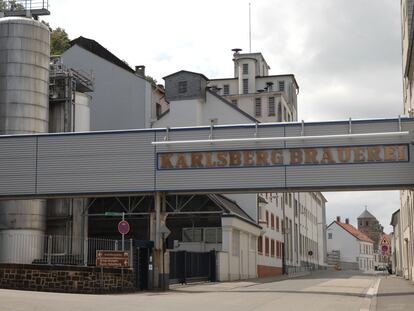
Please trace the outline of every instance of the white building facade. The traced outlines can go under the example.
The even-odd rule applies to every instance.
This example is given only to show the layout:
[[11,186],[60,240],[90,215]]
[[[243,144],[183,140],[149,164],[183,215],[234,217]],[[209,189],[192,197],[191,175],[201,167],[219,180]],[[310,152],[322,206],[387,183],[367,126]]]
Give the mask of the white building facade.
[[[237,52],[234,56],[235,68],[235,77],[230,79],[216,79],[210,80],[202,74],[186,71],[181,71],[165,77],[166,99],[169,103],[169,111],[154,123],[154,127],[161,127],[250,123],[292,121],[297,119],[297,100],[298,86],[293,75],[268,76],[268,66],[261,53],[241,54]],[[262,226],[263,232],[257,243],[257,276],[262,277],[280,275],[285,267],[287,272],[297,270],[301,267],[317,267],[326,265],[325,204],[326,200],[321,193],[262,193],[260,194],[238,194],[226,195],[238,204],[253,219]],[[227,238],[223,234],[223,240]]]
[[403,252],[403,243],[401,227],[400,210],[393,213],[390,224],[393,226],[393,233],[391,234],[392,260],[392,271],[398,276],[403,276],[403,270],[404,272],[403,263],[403,254],[407,255],[407,252]]
[[[264,195],[274,199],[274,203],[265,198],[268,203],[262,216],[274,214],[274,223],[278,222],[275,217],[279,217],[284,232],[283,240],[279,241],[280,236],[272,230],[271,222],[266,221],[264,236],[259,241],[259,272],[266,271],[259,276],[271,276],[276,274],[284,265],[287,270],[297,270],[301,267],[314,267],[326,265],[326,255],[325,226],[326,222],[325,209],[326,200],[321,193],[273,193]],[[279,75],[269,75],[269,66],[261,53],[241,53],[237,51],[233,54],[234,70],[234,78],[212,79],[207,84],[210,89],[220,95],[241,110],[255,118],[260,122],[286,122],[297,121],[298,110],[297,105],[297,96],[299,92],[299,86],[293,74]],[[286,252],[281,254],[283,266],[277,255],[278,245],[282,245],[285,241]],[[283,215],[276,216],[276,211],[283,210]],[[273,256],[272,249],[273,244],[275,251]],[[273,217],[269,216],[270,221]]]
[[[413,25],[413,12],[414,0],[401,0],[401,26],[402,48],[403,95],[403,114],[412,117],[414,116],[414,68],[413,64],[414,60],[413,45],[414,38]],[[407,279],[414,280],[414,220],[412,216],[414,212],[414,192],[411,190],[401,190],[400,195],[401,201],[399,223],[400,235],[402,243],[400,250],[402,254],[396,256],[401,258],[401,274]]]
[[336,217],[338,219],[330,224],[327,229],[327,249],[328,253],[339,252],[339,265],[342,270],[351,270],[374,271],[374,242],[361,232],[350,224],[348,219],[346,219],[345,223],[342,223],[340,217]]

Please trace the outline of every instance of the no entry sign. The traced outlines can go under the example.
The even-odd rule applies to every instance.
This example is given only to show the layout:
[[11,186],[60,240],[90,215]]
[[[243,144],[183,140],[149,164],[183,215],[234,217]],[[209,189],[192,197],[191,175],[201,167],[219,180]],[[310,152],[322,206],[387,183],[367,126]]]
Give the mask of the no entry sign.
[[118,231],[123,235],[124,235],[128,234],[130,230],[130,227],[129,223],[125,220],[123,220],[118,223]]

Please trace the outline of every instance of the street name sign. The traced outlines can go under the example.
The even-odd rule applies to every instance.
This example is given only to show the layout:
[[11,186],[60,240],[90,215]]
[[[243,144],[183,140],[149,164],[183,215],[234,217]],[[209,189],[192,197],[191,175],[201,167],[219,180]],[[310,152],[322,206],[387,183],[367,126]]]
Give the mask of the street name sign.
[[97,250],[96,253],[96,266],[99,267],[129,267],[129,253],[125,251],[119,251],[101,250]]

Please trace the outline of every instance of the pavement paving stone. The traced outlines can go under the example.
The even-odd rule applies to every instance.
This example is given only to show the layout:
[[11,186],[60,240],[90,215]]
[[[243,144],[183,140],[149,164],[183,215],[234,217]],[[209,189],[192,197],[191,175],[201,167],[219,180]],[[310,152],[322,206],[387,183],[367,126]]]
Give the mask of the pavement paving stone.
[[394,276],[390,276],[388,277],[383,277],[380,283],[376,299],[376,307],[375,311],[414,311],[414,283],[402,278]]

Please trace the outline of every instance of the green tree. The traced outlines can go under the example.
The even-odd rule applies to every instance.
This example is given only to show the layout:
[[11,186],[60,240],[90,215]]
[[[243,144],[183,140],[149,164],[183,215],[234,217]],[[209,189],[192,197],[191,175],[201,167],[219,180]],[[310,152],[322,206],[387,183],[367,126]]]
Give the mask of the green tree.
[[0,11],[10,11],[23,10],[26,8],[21,4],[16,2],[18,1],[15,0],[0,0]]
[[51,55],[60,55],[70,47],[70,40],[66,31],[62,28],[59,27],[57,28],[51,32]]
[[145,76],[145,80],[146,80],[152,84],[154,86],[158,85],[157,84],[157,80],[152,77],[148,75]]

